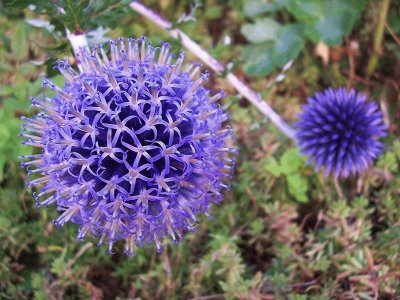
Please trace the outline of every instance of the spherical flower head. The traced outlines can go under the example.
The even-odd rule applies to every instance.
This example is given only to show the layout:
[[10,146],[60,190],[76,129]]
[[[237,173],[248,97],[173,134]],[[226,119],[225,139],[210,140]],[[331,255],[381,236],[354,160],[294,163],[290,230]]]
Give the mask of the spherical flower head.
[[110,41],[109,56],[101,45],[92,50],[82,49],[78,56],[80,73],[69,66],[66,60],[58,63],[57,68],[65,78],[64,87],[59,87],[45,77],[43,84],[56,93],[52,98],[32,99],[32,105],[42,111],[34,117],[25,119],[21,135],[25,138],[24,143],[39,148],[38,154],[23,157],[22,165],[28,167],[30,181],[28,187],[41,186],[40,193],[34,194],[38,206],[55,204],[61,213],[54,223],[59,227],[68,222],[79,224],[78,239],[83,240],[88,233],[99,238],[99,244],[107,243],[109,253],[117,240],[125,240],[125,253],[132,255],[135,247],[154,242],[160,251],[163,238],[170,236],[173,241],[178,241],[185,232],[193,230],[199,214],[207,215],[212,203],[218,203],[223,199],[222,190],[228,188],[233,169],[235,148],[231,146],[233,136],[232,128],[223,126],[228,117],[215,102],[224,96],[222,91],[212,96],[203,86],[203,81],[207,79],[207,74],[200,74],[200,65],[193,64],[183,71],[184,53],[173,61],[167,42],[154,49],[144,38],[138,40],[121,38],[118,42]]
[[343,87],[336,90],[329,88],[321,93],[316,93],[314,97],[308,99],[308,104],[303,107],[303,111],[299,115],[299,121],[295,124],[297,128],[296,138],[302,154],[309,155],[309,162],[314,162],[316,171],[323,167],[326,175],[333,174],[335,178],[340,176],[347,177],[351,174],[356,174],[367,168],[379,154],[383,147],[383,143],[378,140],[381,136],[385,136],[387,128],[383,123],[382,114],[375,102],[366,102],[366,96],[352,89],[348,92]]

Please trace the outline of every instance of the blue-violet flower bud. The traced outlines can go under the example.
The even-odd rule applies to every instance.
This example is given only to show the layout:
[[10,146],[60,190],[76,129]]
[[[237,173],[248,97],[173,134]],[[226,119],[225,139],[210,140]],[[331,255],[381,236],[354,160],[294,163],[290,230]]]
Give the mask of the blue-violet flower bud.
[[382,113],[378,108],[375,102],[366,102],[366,96],[352,89],[348,92],[343,87],[336,90],[329,88],[321,93],[316,93],[314,97],[308,99],[308,104],[303,107],[303,111],[299,115],[299,121],[295,124],[297,128],[296,138],[302,154],[309,155],[309,162],[314,162],[316,171],[323,167],[326,175],[333,174],[335,178],[340,176],[347,177],[351,174],[359,173],[368,167],[379,154],[384,146],[378,139],[386,134],[387,128],[383,123]]
[[200,74],[200,64],[193,64],[183,71],[184,52],[174,62],[168,42],[155,49],[142,38],[137,40],[120,38],[118,42],[110,41],[109,57],[102,45],[92,50],[82,49],[78,55],[80,73],[71,68],[66,60],[59,62],[56,67],[65,78],[64,87],[59,87],[46,77],[42,84],[56,93],[52,98],[32,99],[32,105],[42,111],[32,118],[25,118],[21,135],[25,138],[25,144],[40,148],[39,154],[24,156],[22,165],[28,168],[30,180],[27,187],[41,186],[41,191],[35,197],[38,206],[56,204],[58,210],[62,212],[54,222],[59,227],[68,222],[79,224],[78,239],[83,240],[88,233],[99,238],[99,245],[107,243],[110,254],[115,241],[125,240],[125,253],[132,255],[135,247],[155,242],[157,249],[161,250],[162,240],[169,235],[173,241],[178,241],[186,231],[192,231],[200,213],[207,215],[212,203],[218,203],[223,199],[222,190],[228,188],[234,165],[234,155],[236,150],[232,145],[233,133],[231,128],[223,125],[228,117],[215,102],[225,95],[222,91],[212,96],[203,86],[208,74]]

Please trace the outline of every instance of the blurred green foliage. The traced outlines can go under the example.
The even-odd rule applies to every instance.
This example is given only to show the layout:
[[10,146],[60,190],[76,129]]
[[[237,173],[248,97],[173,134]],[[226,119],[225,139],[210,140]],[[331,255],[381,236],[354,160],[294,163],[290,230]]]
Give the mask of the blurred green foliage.
[[49,23],[54,26],[56,30],[64,32],[67,29],[72,32],[80,33],[101,26],[107,26],[114,27],[118,26],[120,18],[130,11],[128,4],[132,1],[122,0],[113,1],[109,0],[85,0],[81,1],[65,0],[53,2],[54,1],[38,0],[34,1],[24,0],[18,0],[16,1],[6,1],[3,5],[6,13],[14,13],[29,6],[37,14],[46,14],[49,18]]
[[[331,1],[327,0],[274,0],[270,1],[258,0],[252,0],[244,2],[244,15],[253,21],[242,25],[241,32],[252,45],[247,46],[241,55],[245,61],[244,70],[248,75],[266,75],[278,68],[283,66],[291,60],[296,59],[305,46],[308,39],[314,42],[322,42],[330,46],[342,44],[344,36],[349,34],[360,18],[361,13],[367,1],[363,0],[348,1],[344,0]],[[289,13],[282,16],[285,12]]]
[[[222,62],[230,65],[233,70],[265,99],[288,121],[294,121],[307,96],[328,86],[352,86],[369,93],[371,99],[379,100],[390,126],[389,135],[385,140],[385,151],[371,169],[361,176],[339,181],[340,191],[330,179],[314,172],[292,143],[220,78],[212,75],[208,84],[211,89],[224,88],[229,96],[221,103],[230,111],[240,153],[231,191],[227,192],[223,204],[213,209],[211,218],[202,217],[197,227],[197,233],[187,236],[177,245],[168,245],[163,253],[158,255],[152,247],[140,248],[132,259],[122,254],[106,255],[104,249],[93,247],[94,239],[81,243],[75,240],[76,226],[69,224],[58,231],[50,221],[59,215],[55,207],[36,209],[31,190],[24,188],[26,172],[19,168],[18,156],[30,153],[32,149],[20,145],[21,116],[35,114],[29,108],[29,97],[41,94],[40,76],[44,73],[61,83],[53,67],[55,60],[66,57],[74,64],[72,51],[65,36],[65,29],[90,32],[92,44],[109,37],[149,35],[152,41],[169,40],[177,54],[181,49],[179,42],[172,40],[150,22],[133,13],[124,1],[7,1],[3,2],[0,23],[0,242],[0,299],[293,299],[393,299],[400,294],[400,180],[399,101],[399,48],[389,31],[385,32],[379,64],[372,78],[367,77],[365,67],[369,57],[379,10],[379,1],[267,0],[236,1],[210,0],[184,3],[176,0],[145,1],[155,10],[172,21]],[[400,36],[399,5],[393,1],[386,22],[394,35]],[[328,62],[324,64],[315,48],[320,41],[327,45]],[[278,70],[290,60],[296,61],[277,81]],[[345,199],[339,199],[338,192],[344,192]]]

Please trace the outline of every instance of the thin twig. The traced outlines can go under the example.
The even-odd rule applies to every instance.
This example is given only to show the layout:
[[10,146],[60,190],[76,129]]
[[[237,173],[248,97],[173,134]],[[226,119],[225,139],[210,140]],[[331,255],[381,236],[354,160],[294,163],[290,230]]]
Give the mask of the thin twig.
[[73,266],[80,256],[82,256],[86,250],[90,249],[93,245],[91,242],[86,242],[84,246],[79,249],[79,250],[72,259],[69,260],[66,266],[66,269],[71,269],[72,265]]
[[[188,49],[214,71],[219,74],[223,73],[225,71],[225,67],[217,60],[213,57],[198,44],[183,32],[180,30],[172,27],[172,23],[157,14],[144,5],[138,2],[131,2],[130,7],[138,13],[154,23],[161,28],[168,31],[171,37],[178,40]],[[283,133],[289,138],[294,139],[295,130],[288,125],[276,112],[251,89],[234,74],[228,71],[226,78],[227,81],[244,97],[250,102],[262,113],[270,119],[280,130]]]
[[385,26],[388,31],[392,37],[396,42],[399,46],[400,44],[400,39],[395,33],[387,21],[386,19],[385,24]]

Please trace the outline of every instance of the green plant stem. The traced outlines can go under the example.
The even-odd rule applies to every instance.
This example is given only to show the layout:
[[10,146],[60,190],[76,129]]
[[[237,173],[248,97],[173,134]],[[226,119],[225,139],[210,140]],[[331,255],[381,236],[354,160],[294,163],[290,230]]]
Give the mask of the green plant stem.
[[380,13],[378,26],[376,28],[374,35],[373,52],[368,62],[367,69],[367,75],[370,76],[375,70],[377,66],[379,57],[382,53],[382,42],[383,38],[386,19],[390,3],[390,0],[382,0],[381,2],[380,9]]

